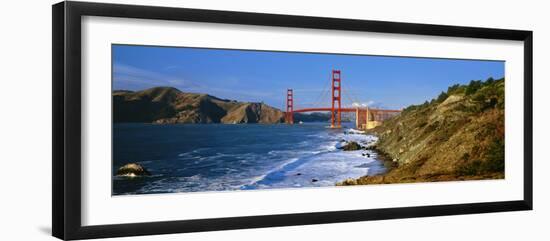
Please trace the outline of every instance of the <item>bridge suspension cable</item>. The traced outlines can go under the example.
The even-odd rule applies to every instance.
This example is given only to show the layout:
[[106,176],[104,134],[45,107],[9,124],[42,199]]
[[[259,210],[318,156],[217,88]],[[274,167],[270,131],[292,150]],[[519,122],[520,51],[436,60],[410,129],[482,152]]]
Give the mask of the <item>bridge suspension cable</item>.
[[354,90],[349,90],[349,94],[350,94],[352,99],[358,103],[361,104],[361,99],[359,98],[357,98],[357,96]]
[[[344,96],[346,100],[350,102],[350,106],[349,104],[350,107],[355,107],[353,106],[354,100],[350,99],[352,98],[347,94],[347,89],[343,89],[342,91],[342,95]],[[344,106],[346,106],[345,104]]]
[[[401,112],[401,110],[388,110],[376,108],[369,108],[368,110],[362,106],[355,106],[352,104],[356,103],[361,104],[361,100],[357,97],[352,88],[344,88],[341,84],[341,75],[339,70],[333,70],[330,76],[331,81],[328,81],[324,83],[330,82],[331,89],[325,87],[328,85],[323,85],[323,89],[320,94],[313,99],[313,107],[309,107],[297,108],[296,102],[294,99],[293,89],[287,89],[286,108],[286,114],[285,119],[287,123],[292,124],[293,122],[293,113],[313,112],[322,111],[329,111],[331,114],[331,127],[336,128],[340,128],[341,118],[342,113],[356,113],[356,126],[359,128],[372,128],[377,125],[382,121],[392,116]],[[325,96],[327,96],[331,105],[330,107],[316,107],[321,104],[320,101],[325,101]],[[349,108],[342,104],[342,95],[345,95],[345,99],[351,101],[351,105]],[[374,115],[374,122],[369,122],[369,111]],[[364,118],[359,118],[359,116],[367,116]]]
[[312,102],[312,107],[319,107],[323,105],[320,103],[327,103],[324,101],[326,97],[324,96],[328,96],[329,92],[329,83],[328,81],[323,84],[323,88],[322,90],[317,97],[317,98],[314,99],[314,102]]

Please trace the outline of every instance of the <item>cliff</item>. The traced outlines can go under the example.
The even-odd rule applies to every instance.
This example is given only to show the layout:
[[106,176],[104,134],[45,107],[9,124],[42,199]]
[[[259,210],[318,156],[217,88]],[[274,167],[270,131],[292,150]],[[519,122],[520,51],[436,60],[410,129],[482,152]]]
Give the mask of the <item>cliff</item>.
[[375,149],[390,157],[390,163],[386,163],[390,170],[385,175],[377,176],[366,176],[356,180],[346,181],[340,184],[360,184],[438,181],[482,179],[497,179],[504,178],[504,79],[496,80],[490,79],[484,82],[480,81],[473,81],[468,85],[455,85],[448,88],[447,92],[443,92],[435,99],[420,105],[414,105],[407,108],[399,115],[385,122],[370,132],[380,137]]

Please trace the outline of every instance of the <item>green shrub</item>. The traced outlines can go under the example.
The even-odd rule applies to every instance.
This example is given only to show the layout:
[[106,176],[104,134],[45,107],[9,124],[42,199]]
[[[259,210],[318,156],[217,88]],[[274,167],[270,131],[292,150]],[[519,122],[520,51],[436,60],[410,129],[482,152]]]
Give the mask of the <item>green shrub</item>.
[[451,86],[447,88],[447,94],[451,95],[452,94],[456,94],[462,91],[460,91],[462,88],[460,84],[456,84]]
[[479,172],[481,168],[482,164],[482,162],[478,160],[476,160],[474,161],[465,163],[459,166],[456,171],[457,174],[463,176],[468,176],[477,175]]
[[504,163],[505,155],[505,151],[504,140],[499,139],[495,139],[488,148],[486,156],[486,163],[484,166],[484,170],[488,172],[499,172],[504,171],[505,167],[505,161]]
[[478,80],[477,81],[473,80],[472,80],[466,88],[465,93],[467,95],[471,95],[473,94],[482,87],[482,82]]
[[469,162],[470,154],[466,153],[463,155],[462,159],[464,162],[455,170],[458,175],[472,176],[473,175],[479,175],[498,172],[502,172],[505,170],[504,153],[504,140],[495,139],[488,148],[485,154],[485,161],[476,160]]
[[442,103],[444,101],[448,98],[448,94],[445,92],[441,92],[437,99],[438,104],[439,103]]

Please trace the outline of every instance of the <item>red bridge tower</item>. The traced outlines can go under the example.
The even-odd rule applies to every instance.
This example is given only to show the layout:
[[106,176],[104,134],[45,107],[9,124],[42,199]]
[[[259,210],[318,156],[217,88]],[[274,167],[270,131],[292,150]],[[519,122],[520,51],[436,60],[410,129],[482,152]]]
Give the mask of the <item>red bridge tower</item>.
[[[341,112],[342,114],[341,107],[341,74],[340,70],[333,70],[332,73],[332,98],[331,119],[331,128],[341,128]],[[335,111],[337,112],[337,116],[336,123],[335,122]],[[335,105],[336,103],[337,107],[335,109]]]
[[287,89],[287,99],[286,103],[287,103],[286,113],[285,122],[289,124],[293,124],[293,90],[291,89]]

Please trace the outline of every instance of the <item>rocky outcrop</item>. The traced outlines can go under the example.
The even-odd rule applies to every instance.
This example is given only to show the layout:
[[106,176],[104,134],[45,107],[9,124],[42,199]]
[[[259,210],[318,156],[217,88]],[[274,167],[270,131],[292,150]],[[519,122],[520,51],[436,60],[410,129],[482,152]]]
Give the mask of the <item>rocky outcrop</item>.
[[356,142],[352,141],[350,142],[349,142],[342,147],[343,150],[346,151],[352,151],[364,149],[361,145]]
[[281,111],[265,104],[261,103],[246,103],[238,106],[229,111],[221,120],[222,123],[232,124],[251,123],[279,123],[284,121],[284,113]]
[[119,168],[116,173],[117,176],[128,176],[132,177],[139,176],[149,176],[152,174],[138,163],[128,163]]

